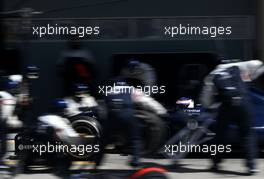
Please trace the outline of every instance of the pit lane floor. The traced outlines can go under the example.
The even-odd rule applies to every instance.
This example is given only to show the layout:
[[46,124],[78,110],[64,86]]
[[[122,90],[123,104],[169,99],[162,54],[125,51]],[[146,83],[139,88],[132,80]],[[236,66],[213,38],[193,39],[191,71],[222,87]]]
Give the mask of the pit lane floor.
[[[146,165],[150,165],[157,164],[165,168],[169,171],[168,176],[173,179],[184,179],[188,178],[195,179],[202,179],[223,178],[227,179],[242,178],[259,179],[264,177],[264,159],[258,159],[258,168],[260,171],[259,173],[253,176],[246,176],[245,171],[246,171],[243,165],[243,160],[239,159],[229,159],[225,160],[222,166],[222,172],[217,174],[212,172],[208,171],[210,165],[210,161],[206,159],[183,159],[177,164],[172,165],[170,161],[166,159],[143,159],[143,163]],[[127,165],[127,157],[113,154],[109,154],[106,158],[104,163],[102,167],[100,167],[99,171],[108,175],[112,175],[117,176],[124,178],[134,170]],[[15,177],[15,179],[58,179],[54,175],[48,174],[21,174]],[[91,168],[93,164],[90,162],[75,162],[73,165],[72,172],[74,173],[82,171],[89,172],[89,168]]]
[[[245,173],[246,169],[245,169],[243,160],[239,159],[229,159],[225,160],[222,166],[222,172],[217,174],[211,172],[207,169],[210,167],[210,161],[207,159],[183,159],[177,164],[172,165],[170,160],[164,159],[143,159],[143,164],[153,166],[153,164],[162,166],[169,171],[168,176],[173,179],[185,179],[189,178],[193,179],[220,178],[230,179],[237,178],[242,178],[259,179],[264,177],[264,159],[258,159],[258,168],[260,171],[259,173],[253,176],[246,176]],[[128,160],[127,156],[122,156],[115,154],[107,154],[102,167],[99,168],[99,172],[104,173],[111,175],[119,176],[123,178],[133,172],[133,169],[126,164]],[[55,176],[46,172],[45,174],[39,174],[41,169],[45,171],[46,168],[40,167],[37,172],[32,171],[32,174],[22,174],[18,175],[13,179],[58,179]],[[72,173],[88,172],[92,168],[93,164],[92,162],[74,162],[71,169]],[[9,136],[10,139],[8,147],[12,155],[13,155],[11,151],[14,151],[14,143],[13,139],[15,135]],[[10,160],[9,163],[11,165],[16,163],[16,161]],[[4,177],[0,175],[0,179]]]

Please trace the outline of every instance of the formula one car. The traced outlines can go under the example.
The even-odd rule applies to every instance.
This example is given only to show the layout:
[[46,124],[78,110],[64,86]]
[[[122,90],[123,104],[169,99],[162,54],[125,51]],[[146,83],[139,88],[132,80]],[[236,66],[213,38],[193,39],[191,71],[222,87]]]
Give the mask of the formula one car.
[[[175,133],[164,145],[180,144],[178,143],[187,144],[196,144],[213,143],[215,134],[215,116],[217,113],[217,108],[205,111],[200,104],[193,105],[193,100],[186,98],[182,98],[176,102],[180,107],[177,108],[177,110],[172,110],[170,113],[170,119],[172,131]],[[252,82],[251,87],[248,94],[251,100],[252,105],[253,123],[252,127],[257,138],[258,146],[264,146],[264,88],[263,84],[264,74],[261,74]],[[225,142],[232,144],[235,148],[239,142],[239,133],[238,128],[236,124],[231,122],[229,128],[226,132],[228,136],[228,141]],[[169,156],[166,154],[168,157],[176,159],[184,158],[189,152],[181,153],[180,152]],[[163,147],[160,152],[164,153]]]

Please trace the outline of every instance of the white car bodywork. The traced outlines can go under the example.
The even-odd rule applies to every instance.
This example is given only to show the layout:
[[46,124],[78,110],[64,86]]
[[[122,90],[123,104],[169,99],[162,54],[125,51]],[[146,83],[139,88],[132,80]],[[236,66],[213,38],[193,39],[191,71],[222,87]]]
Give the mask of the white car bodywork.
[[83,94],[81,98],[81,101],[78,102],[73,99],[74,98],[69,97],[64,99],[67,103],[68,105],[65,111],[66,116],[72,117],[78,115],[82,113],[80,110],[81,107],[85,107],[90,108],[98,106],[98,104],[95,99],[95,98],[87,94]]
[[74,144],[78,143],[79,135],[72,127],[69,121],[65,118],[55,115],[46,115],[38,117],[40,118],[37,119],[42,122],[42,124],[49,126],[51,126],[55,131],[56,135],[60,141],[64,142],[68,144]]

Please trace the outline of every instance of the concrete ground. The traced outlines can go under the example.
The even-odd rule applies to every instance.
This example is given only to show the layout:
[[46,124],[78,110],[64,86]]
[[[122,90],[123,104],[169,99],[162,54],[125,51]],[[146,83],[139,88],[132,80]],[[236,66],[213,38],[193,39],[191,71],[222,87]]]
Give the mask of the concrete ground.
[[[169,159],[143,159],[143,164],[150,166],[155,166],[159,165],[163,167],[169,171],[168,177],[174,179],[207,179],[220,178],[229,179],[240,178],[259,179],[264,177],[264,159],[258,159],[258,168],[260,171],[259,173],[253,176],[246,176],[245,172],[246,170],[243,164],[243,160],[239,159],[226,159],[222,165],[222,172],[217,174],[207,171],[210,166],[210,161],[207,159],[182,159],[177,165],[172,163]],[[103,166],[99,168],[99,171],[108,175],[113,175],[118,176],[125,179],[125,176],[127,176],[133,172],[133,169],[126,164],[128,160],[126,156],[122,156],[115,154],[108,154],[103,162]],[[38,167],[38,172],[32,172],[32,174],[21,174],[16,176],[11,179],[57,179],[59,178],[47,172],[39,175],[39,170],[46,169],[42,167]],[[74,162],[74,163],[71,169],[72,173],[89,172],[93,165],[93,163],[89,162]],[[14,143],[13,139],[14,135],[10,136],[9,147],[9,151],[14,151]],[[0,179],[6,178],[0,172]],[[10,160],[9,162],[11,165],[17,162]]]
[[[264,159],[258,159],[258,168],[260,171],[259,173],[253,176],[247,176],[245,172],[247,170],[243,165],[243,160],[239,159],[226,159],[222,165],[222,172],[217,174],[213,173],[208,170],[210,163],[207,159],[183,159],[177,164],[172,165],[170,161],[166,159],[144,159],[143,161],[145,165],[149,165],[151,166],[155,165],[159,165],[163,167],[169,171],[168,176],[173,179],[189,179],[187,178],[196,179],[203,179],[222,178],[229,179],[240,178],[259,179],[264,177]],[[123,178],[131,173],[132,173],[133,169],[127,165],[127,157],[123,156],[115,155],[112,154],[107,156],[102,167],[98,170],[108,175],[114,175]],[[15,177],[15,179],[58,179],[54,175],[48,174],[22,174]],[[91,163],[80,162],[76,162],[72,168],[73,172],[77,170],[80,171],[84,171],[88,172],[92,165]]]

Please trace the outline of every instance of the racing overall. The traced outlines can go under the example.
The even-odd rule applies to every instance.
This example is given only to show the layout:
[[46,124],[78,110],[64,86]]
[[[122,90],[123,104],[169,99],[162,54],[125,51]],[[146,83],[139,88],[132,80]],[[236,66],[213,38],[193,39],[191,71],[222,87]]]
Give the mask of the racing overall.
[[100,154],[98,156],[96,160],[96,165],[99,166],[101,162],[103,155],[105,146],[108,144],[113,133],[117,130],[122,130],[127,135],[132,146],[132,156],[133,156],[132,160],[130,164],[133,166],[137,165],[140,157],[141,147],[140,128],[138,123],[137,118],[134,117],[134,106],[131,98],[131,94],[129,93],[112,93],[106,97],[106,104],[108,112],[107,118],[103,126],[103,138],[100,146],[102,150],[100,150]]
[[[2,160],[6,152],[6,144],[7,132],[6,121],[3,119],[2,114],[2,108],[0,103],[0,165],[2,165]],[[1,102],[1,97],[0,100]]]
[[5,91],[0,91],[0,170],[3,170],[7,167],[3,167],[6,166],[3,161],[4,159],[4,157],[7,151],[7,137],[8,129],[14,129],[18,128],[22,126],[22,122],[21,121],[17,119],[16,115],[17,99],[11,94]]
[[[255,163],[254,160],[256,156],[256,152],[255,139],[253,131],[251,128],[252,126],[252,121],[251,106],[249,98],[247,95],[247,88],[246,84],[242,81],[239,68],[235,66],[233,66],[215,75],[213,81],[217,90],[218,94],[218,98],[221,103],[218,112],[216,126],[216,142],[219,144],[226,144],[225,140],[229,139],[226,135],[227,130],[231,120],[237,124],[239,131],[241,146],[243,149],[245,154],[246,162],[247,167],[251,169],[255,167]],[[214,164],[220,163],[223,156],[221,154],[217,154],[213,159]]]

